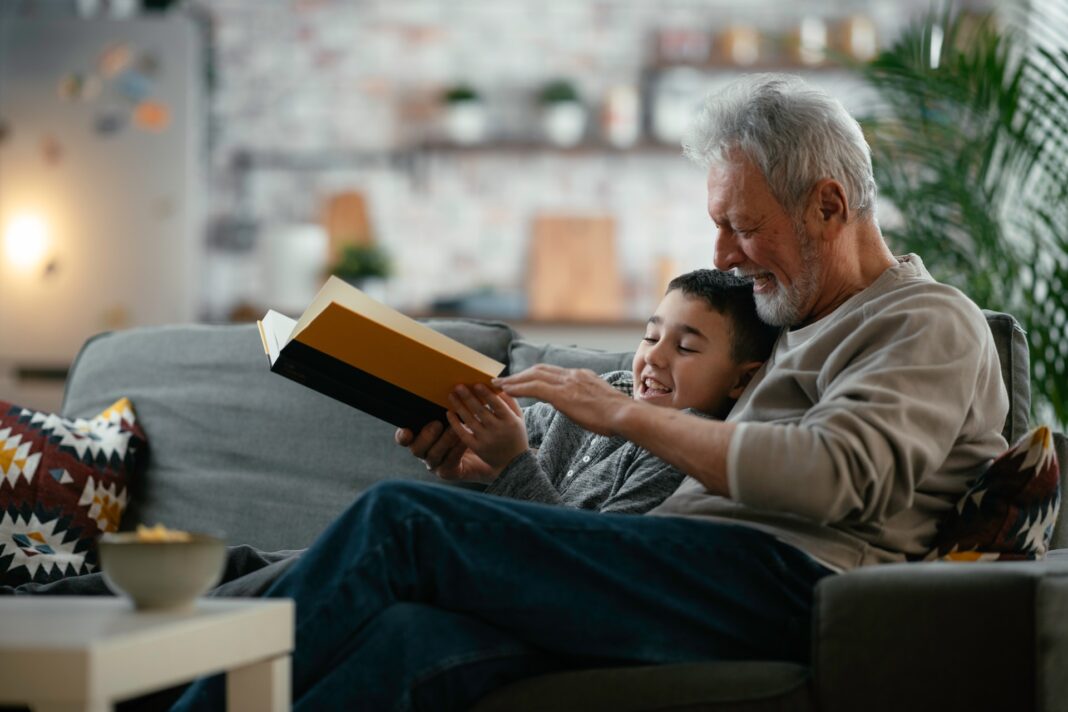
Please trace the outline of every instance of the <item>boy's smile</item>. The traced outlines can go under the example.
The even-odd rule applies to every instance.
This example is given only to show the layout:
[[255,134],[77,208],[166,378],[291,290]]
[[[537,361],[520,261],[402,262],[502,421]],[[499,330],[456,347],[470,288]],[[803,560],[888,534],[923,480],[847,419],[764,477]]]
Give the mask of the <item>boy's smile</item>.
[[659,398],[669,396],[673,393],[673,388],[665,384],[661,383],[652,377],[643,377],[643,379],[638,385],[640,399],[650,401]]

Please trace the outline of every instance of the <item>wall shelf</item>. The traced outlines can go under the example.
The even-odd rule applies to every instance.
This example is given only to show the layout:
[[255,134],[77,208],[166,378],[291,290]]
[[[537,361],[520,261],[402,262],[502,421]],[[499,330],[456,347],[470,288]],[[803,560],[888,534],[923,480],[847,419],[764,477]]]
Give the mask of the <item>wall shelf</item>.
[[560,146],[533,139],[521,139],[509,140],[505,139],[467,145],[441,141],[426,142],[413,149],[418,152],[453,154],[502,153],[525,154],[539,154],[548,153],[566,156],[584,156],[602,154],[619,156],[638,155],[668,155],[681,153],[681,147],[648,139],[642,140],[630,146],[621,147],[597,140],[587,140],[573,146]]

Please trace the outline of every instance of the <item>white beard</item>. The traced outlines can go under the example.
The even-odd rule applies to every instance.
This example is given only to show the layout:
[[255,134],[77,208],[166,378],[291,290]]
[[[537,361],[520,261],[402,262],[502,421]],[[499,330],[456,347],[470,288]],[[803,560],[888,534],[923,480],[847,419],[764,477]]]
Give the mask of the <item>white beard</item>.
[[821,270],[814,243],[803,231],[798,231],[798,238],[803,267],[803,271],[789,287],[775,280],[774,289],[769,293],[754,295],[758,316],[766,323],[773,326],[793,326],[802,322],[805,315],[803,310],[812,300],[818,288]]

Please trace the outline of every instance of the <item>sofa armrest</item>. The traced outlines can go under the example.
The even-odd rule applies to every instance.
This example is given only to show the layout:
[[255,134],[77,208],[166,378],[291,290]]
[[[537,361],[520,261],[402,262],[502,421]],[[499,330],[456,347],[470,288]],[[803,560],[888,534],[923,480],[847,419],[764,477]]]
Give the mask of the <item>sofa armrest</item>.
[[1050,711],[1063,708],[1068,690],[1062,671],[1068,668],[1068,629],[1063,624],[1068,607],[1068,561],[1057,559],[1038,562],[956,563],[923,563],[874,566],[827,578],[817,586],[814,622],[813,676],[818,707],[825,712],[923,710],[1017,709]]

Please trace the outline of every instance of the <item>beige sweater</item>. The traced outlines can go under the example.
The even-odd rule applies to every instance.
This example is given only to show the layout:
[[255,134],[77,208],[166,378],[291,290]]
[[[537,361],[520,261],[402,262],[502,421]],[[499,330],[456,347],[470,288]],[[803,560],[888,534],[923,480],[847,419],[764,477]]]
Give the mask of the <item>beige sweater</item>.
[[982,312],[958,290],[935,282],[916,255],[908,255],[881,275],[872,285],[817,322],[782,334],[772,355],[727,418],[738,424],[728,448],[729,498],[712,495],[697,481],[688,477],[671,497],[650,513],[733,521],[765,530],[839,571],[869,564],[904,560],[906,556],[927,553],[938,522],[990,459],[1007,446],[1000,433],[1009,407],[991,334]]

